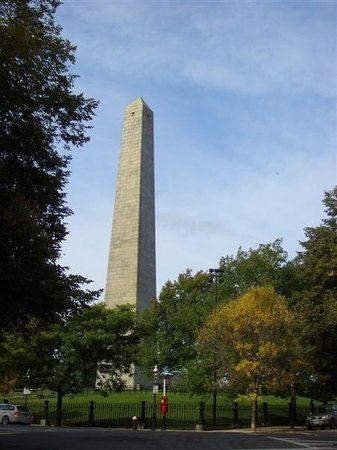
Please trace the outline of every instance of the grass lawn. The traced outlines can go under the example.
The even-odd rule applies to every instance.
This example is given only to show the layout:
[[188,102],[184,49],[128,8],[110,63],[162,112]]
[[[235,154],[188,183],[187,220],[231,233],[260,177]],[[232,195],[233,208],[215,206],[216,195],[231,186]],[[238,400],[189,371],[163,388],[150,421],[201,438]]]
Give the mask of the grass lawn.
[[[63,400],[64,403],[83,403],[87,404],[92,400],[98,403],[123,404],[133,404],[145,400],[150,403],[153,398],[152,391],[133,391],[111,392],[105,392],[103,396],[100,391],[88,390],[74,395],[66,395]],[[212,395],[194,395],[187,393],[168,391],[169,401],[172,404],[197,404],[202,400],[208,405],[212,405]],[[48,400],[52,403],[56,402],[56,393],[49,391],[35,391],[27,397],[28,405],[30,402],[39,403]],[[289,398],[284,398],[273,396],[263,396],[259,399],[261,403],[265,401],[271,406],[285,406],[289,403]],[[22,393],[17,392],[14,394],[5,398],[10,402],[17,403],[24,403],[26,398]],[[220,393],[217,398],[218,405],[232,403],[232,401],[226,394]],[[309,407],[310,399],[303,397],[297,397],[297,405],[300,407]],[[250,400],[246,397],[241,396],[236,400],[241,404],[250,404]],[[0,401],[6,397],[1,393]],[[161,397],[162,393],[160,391],[157,398]]]
[[[151,422],[153,401],[152,391],[138,391],[106,392],[103,396],[100,391],[87,390],[77,394],[65,396],[63,400],[63,424],[67,426],[87,426],[89,422],[89,402],[94,400],[94,420],[96,426],[121,427],[131,427],[131,419],[135,414],[138,418],[142,412],[140,402],[144,399],[147,403],[145,409],[147,428]],[[186,393],[167,391],[169,399],[169,428],[194,429],[198,419],[200,401],[204,401],[206,405],[204,411],[205,423],[207,427],[212,426],[212,395],[193,395]],[[56,393],[48,391],[35,391],[27,396],[27,403],[34,417],[34,423],[39,423],[45,416],[45,401],[49,400],[49,411],[48,416],[50,424],[55,425],[56,421]],[[261,406],[263,401],[268,402],[268,422],[272,424],[283,425],[289,424],[289,398],[284,398],[273,396],[260,397],[259,420],[262,424],[265,409]],[[217,428],[230,428],[233,424],[234,409],[231,399],[223,393],[217,396]],[[244,427],[249,426],[251,417],[251,407],[250,400],[244,396],[237,399],[239,404],[238,411],[238,418],[240,426]],[[309,398],[297,397],[297,423],[303,425],[310,408]],[[5,397],[8,401],[19,404],[25,404],[26,398],[21,392],[16,392],[15,395]],[[163,391],[159,391],[156,401],[157,413],[160,420],[159,403]],[[0,397],[0,403],[5,396]]]

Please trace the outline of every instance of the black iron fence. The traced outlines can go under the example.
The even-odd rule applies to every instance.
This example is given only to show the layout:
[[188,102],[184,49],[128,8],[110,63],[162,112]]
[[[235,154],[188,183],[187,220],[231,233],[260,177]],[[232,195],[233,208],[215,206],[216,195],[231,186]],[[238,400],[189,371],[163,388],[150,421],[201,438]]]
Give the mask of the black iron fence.
[[[66,426],[92,426],[126,428],[141,426],[145,428],[162,427],[170,429],[195,429],[197,423],[209,429],[216,428],[221,429],[230,428],[249,427],[251,419],[251,409],[249,405],[235,403],[231,404],[217,405],[216,423],[214,425],[212,405],[205,405],[202,401],[198,404],[170,404],[169,409],[164,422],[158,402],[154,407],[153,403],[148,402],[116,404],[108,403],[101,403],[92,401],[88,404],[75,402],[67,402],[62,405],[62,424]],[[258,426],[290,425],[290,410],[288,405],[280,406],[269,405],[265,403],[258,406]],[[40,424],[41,420],[48,425],[56,425],[56,402],[45,401],[44,403],[30,402],[29,406],[34,418],[34,423]],[[304,425],[309,406],[304,408],[296,407],[296,425]]]

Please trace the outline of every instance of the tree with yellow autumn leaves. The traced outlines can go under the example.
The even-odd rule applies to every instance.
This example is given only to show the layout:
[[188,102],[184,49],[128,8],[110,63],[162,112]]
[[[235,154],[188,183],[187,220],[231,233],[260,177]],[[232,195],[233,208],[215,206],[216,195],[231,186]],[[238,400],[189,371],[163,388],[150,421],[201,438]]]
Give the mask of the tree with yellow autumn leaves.
[[251,428],[255,430],[257,425],[257,404],[259,396],[268,390],[275,391],[285,389],[299,381],[304,372],[308,369],[305,356],[305,352],[296,336],[294,315],[289,309],[284,297],[277,294],[272,287],[254,287],[237,299],[231,301],[215,310],[206,323],[199,335],[198,342],[199,358],[217,370],[218,379],[235,392],[248,395],[252,402]]

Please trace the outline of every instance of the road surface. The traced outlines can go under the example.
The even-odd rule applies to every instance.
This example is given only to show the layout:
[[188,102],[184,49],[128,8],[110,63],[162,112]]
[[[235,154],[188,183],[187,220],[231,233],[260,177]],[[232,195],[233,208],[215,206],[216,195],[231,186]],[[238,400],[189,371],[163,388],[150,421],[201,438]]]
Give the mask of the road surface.
[[315,431],[285,432],[279,431],[270,432],[266,429],[261,432],[254,433],[245,431],[218,431],[214,432],[174,431],[138,431],[96,428],[63,428],[11,425],[0,425],[0,450],[7,450],[229,450],[233,449],[256,450],[268,450],[272,449],[283,450],[337,450],[337,431],[321,430]]

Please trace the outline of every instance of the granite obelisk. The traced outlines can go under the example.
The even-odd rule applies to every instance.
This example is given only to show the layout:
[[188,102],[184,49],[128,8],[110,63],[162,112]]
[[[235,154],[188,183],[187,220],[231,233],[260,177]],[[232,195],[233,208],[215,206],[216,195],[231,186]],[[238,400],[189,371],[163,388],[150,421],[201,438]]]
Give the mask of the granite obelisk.
[[155,204],[154,169],[153,113],[146,103],[140,97],[125,108],[122,137],[112,229],[105,298],[105,303],[111,307],[121,304],[130,303],[135,305],[138,312],[149,306],[151,300],[156,297],[156,268],[155,245]]

